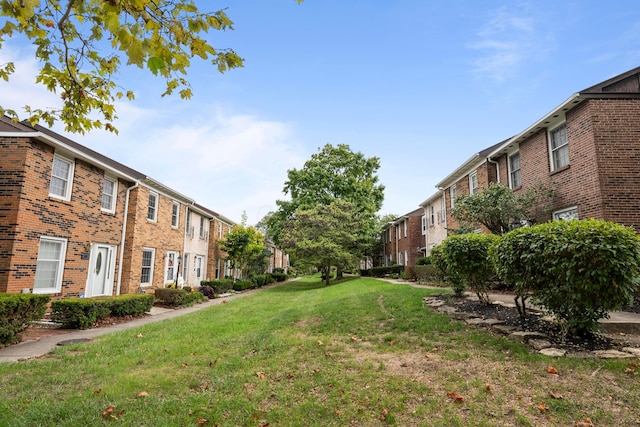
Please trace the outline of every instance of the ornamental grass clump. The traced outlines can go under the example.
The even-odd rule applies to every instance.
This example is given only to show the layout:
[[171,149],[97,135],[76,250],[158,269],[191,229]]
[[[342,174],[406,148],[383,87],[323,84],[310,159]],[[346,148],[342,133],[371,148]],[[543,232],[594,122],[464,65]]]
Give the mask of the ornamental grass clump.
[[614,223],[598,220],[575,220],[571,221],[558,221],[515,230],[503,236],[490,251],[490,257],[499,276],[507,282],[515,283],[519,292],[531,292],[533,301],[541,305],[560,321],[569,335],[583,336],[596,330],[599,319],[608,317],[608,312],[621,308],[631,302],[638,287],[640,275],[640,241],[632,229]]

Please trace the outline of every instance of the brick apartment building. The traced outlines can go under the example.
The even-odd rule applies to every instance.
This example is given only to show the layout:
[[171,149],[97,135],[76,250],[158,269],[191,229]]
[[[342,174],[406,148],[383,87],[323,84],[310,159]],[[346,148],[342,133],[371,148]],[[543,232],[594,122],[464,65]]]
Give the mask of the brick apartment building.
[[383,265],[390,265],[395,264],[404,265],[415,265],[416,259],[425,255],[425,242],[424,225],[425,221],[423,209],[420,208],[397,218],[385,225],[381,237],[383,241]]
[[0,117],[0,246],[0,292],[21,292],[48,293],[54,299],[82,296],[87,297],[149,291],[170,284],[197,286],[204,278],[220,278],[229,274],[226,255],[219,250],[218,240],[231,230],[232,221],[198,204],[192,199],[149,177],[43,127],[14,122],[6,117]]

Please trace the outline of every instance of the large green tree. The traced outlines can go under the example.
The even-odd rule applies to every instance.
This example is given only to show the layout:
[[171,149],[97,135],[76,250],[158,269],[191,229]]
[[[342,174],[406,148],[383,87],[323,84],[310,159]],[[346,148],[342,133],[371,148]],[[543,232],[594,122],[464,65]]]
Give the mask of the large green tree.
[[317,267],[323,271],[325,283],[329,286],[331,266],[339,265],[343,266],[352,265],[357,261],[357,252],[352,249],[358,246],[358,237],[352,230],[358,227],[360,219],[357,208],[354,204],[341,200],[335,200],[328,204],[319,204],[312,208],[308,209],[301,208],[296,211],[294,217],[288,220],[281,236],[281,245],[296,261],[296,265],[304,267],[310,266]]
[[350,229],[357,244],[349,247],[349,251],[355,256],[364,256],[367,247],[377,235],[377,213],[381,208],[384,196],[384,186],[378,183],[377,171],[380,167],[379,157],[366,157],[360,152],[353,152],[348,145],[343,144],[335,146],[328,144],[312,156],[301,169],[292,169],[288,171],[288,179],[285,183],[283,193],[290,195],[290,200],[277,200],[278,209],[274,212],[269,213],[265,219],[267,234],[277,245],[282,246],[282,233],[296,218],[296,211],[315,209],[321,206],[326,206],[338,201],[344,201],[353,206],[354,213],[360,221]]
[[264,237],[262,233],[251,226],[246,226],[246,214],[243,214],[243,218],[242,223],[234,226],[231,230],[220,242],[220,248],[227,253],[232,268],[240,270],[245,278],[254,266],[258,265],[261,257],[267,256],[265,250]]
[[[163,96],[177,92],[182,99],[189,99],[193,92],[185,75],[194,57],[211,61],[212,66],[221,72],[244,65],[243,60],[231,49],[213,47],[206,37],[210,30],[233,30],[233,24],[224,10],[201,12],[192,0],[0,0],[0,50],[8,37],[24,36],[35,45],[35,58],[42,64],[36,82],[62,97],[62,108],[37,109],[27,105],[23,107],[30,122],[44,121],[50,126],[56,121],[62,121],[67,131],[83,133],[96,127],[118,132],[113,123],[116,119],[115,100],[123,98],[134,100],[134,92],[116,83],[123,64],[136,66],[164,79],[166,84]],[[0,65],[0,78],[8,81],[16,66],[10,62]],[[17,111],[0,104],[0,113],[19,119]]]

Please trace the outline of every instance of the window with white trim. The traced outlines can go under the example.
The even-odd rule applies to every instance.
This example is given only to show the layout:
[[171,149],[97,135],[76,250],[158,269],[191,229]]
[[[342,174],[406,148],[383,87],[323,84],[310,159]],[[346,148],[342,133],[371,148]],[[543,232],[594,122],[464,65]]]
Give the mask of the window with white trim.
[[186,216],[186,223],[185,227],[187,234],[190,234],[191,222],[191,212],[187,207]]
[[111,213],[115,212],[115,206],[117,186],[117,180],[105,176],[103,181],[103,185],[101,203],[101,209]]
[[151,248],[143,248],[142,259],[141,277],[140,281],[142,286],[148,286],[152,284],[153,278],[154,265],[155,253],[155,249]]
[[579,219],[578,214],[578,210],[576,206],[572,206],[574,207],[567,208],[553,212],[553,220],[570,220]]
[[405,250],[404,255],[404,264],[405,266],[408,265],[408,261],[409,255],[408,257],[408,252],[409,251]]
[[183,279],[185,283],[188,283],[189,273],[189,255],[190,254],[186,253],[183,256]]
[[478,193],[479,190],[477,172],[475,171],[470,174],[469,175],[469,186],[470,194],[474,194]]
[[427,219],[426,215],[423,215],[421,218],[421,225],[422,235],[426,235],[427,227]]
[[520,157],[519,150],[508,157],[509,180],[510,188],[514,189],[519,187],[522,185],[521,182]]
[[563,167],[569,165],[569,154],[567,133],[566,128],[566,124],[563,124],[549,131],[549,147],[551,159],[551,163],[552,171]]
[[172,205],[171,225],[172,227],[177,228],[179,224],[179,209],[180,205],[179,202],[174,201]]
[[206,237],[206,231],[205,222],[205,218],[201,216],[200,219],[199,236],[201,239],[205,239]]
[[446,220],[446,203],[445,198],[443,193],[443,197],[441,199],[441,213],[440,222],[445,222]]
[[35,275],[33,293],[56,293],[61,292],[64,265],[67,243],[66,239],[42,236],[40,239]]
[[406,239],[407,235],[408,221],[406,218],[403,222],[403,230],[404,236]]
[[222,238],[222,227],[223,227],[222,223],[218,222],[217,221],[218,227],[218,237],[219,239]]
[[431,226],[433,226],[435,223],[435,208],[432,204],[430,207],[429,224]]
[[450,188],[450,207],[453,208],[455,207],[456,194],[457,190],[456,188],[456,184],[453,184]]
[[62,156],[55,155],[53,159],[51,179],[50,182],[49,195],[66,200],[70,200],[74,171],[74,163],[72,160],[61,157]]
[[154,222],[157,220],[158,200],[158,194],[151,192],[150,194],[149,192],[148,208],[147,219]]

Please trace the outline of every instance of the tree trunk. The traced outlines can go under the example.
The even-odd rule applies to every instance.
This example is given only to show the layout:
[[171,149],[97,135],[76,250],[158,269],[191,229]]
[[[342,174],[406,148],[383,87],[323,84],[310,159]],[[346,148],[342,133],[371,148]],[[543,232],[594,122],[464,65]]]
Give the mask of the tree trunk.
[[326,265],[325,268],[324,275],[325,273],[325,285],[328,286],[330,285],[331,273],[331,267],[330,265]]
[[342,279],[343,277],[343,270],[342,266],[337,266],[337,272],[336,279]]

